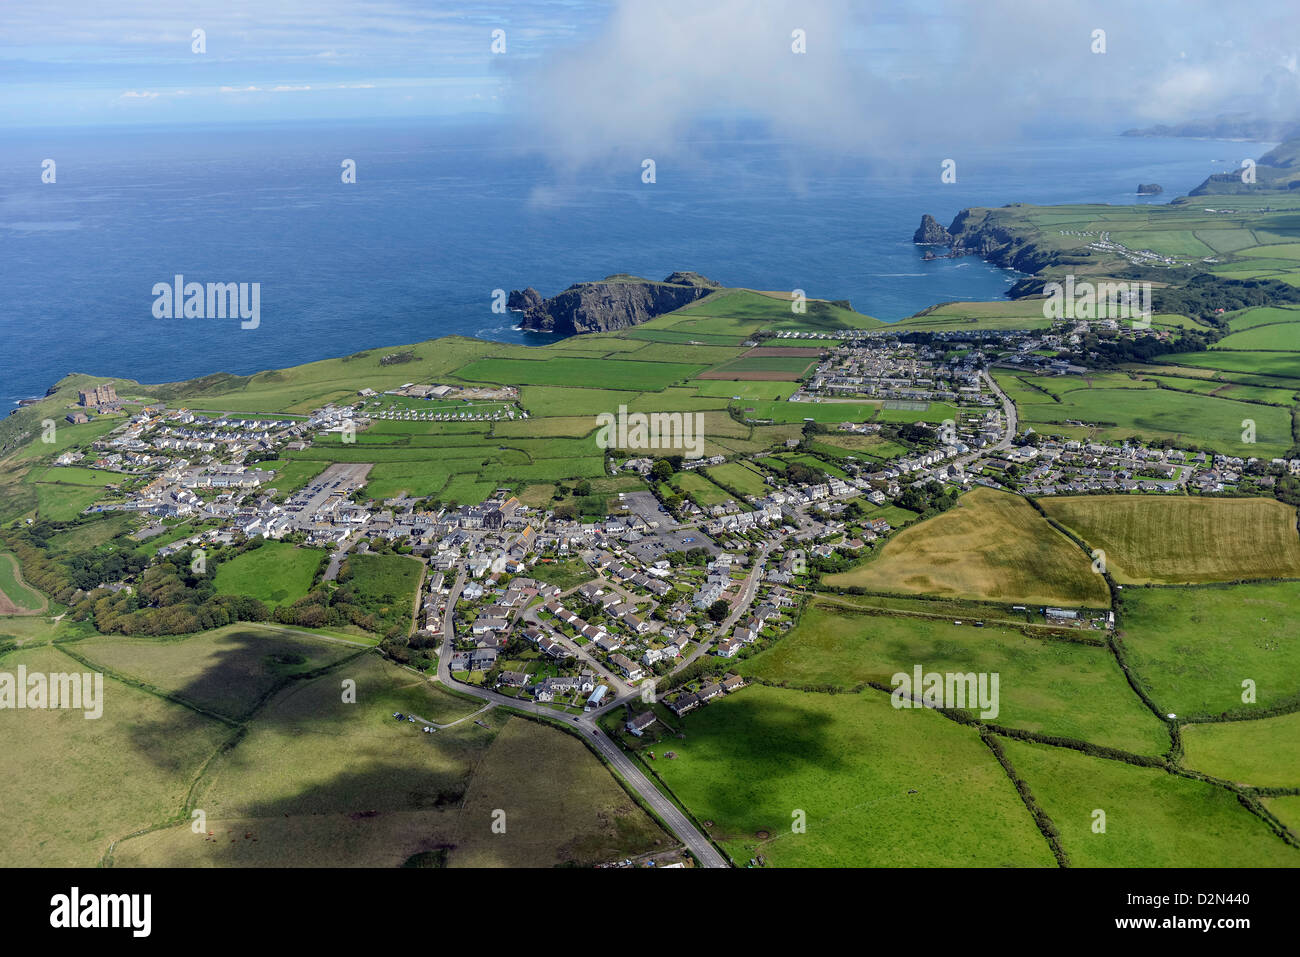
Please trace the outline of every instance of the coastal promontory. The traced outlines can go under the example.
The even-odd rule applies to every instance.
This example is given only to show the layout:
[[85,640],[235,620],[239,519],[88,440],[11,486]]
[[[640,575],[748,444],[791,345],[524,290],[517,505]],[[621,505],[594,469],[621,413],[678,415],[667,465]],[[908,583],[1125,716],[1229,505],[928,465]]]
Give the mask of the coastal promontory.
[[721,287],[719,283],[693,272],[677,271],[658,282],[624,274],[611,275],[602,280],[578,283],[549,298],[544,298],[532,287],[512,291],[507,301],[508,308],[522,314],[520,328],[529,331],[569,334],[612,331],[639,324],[660,315],[684,307]]

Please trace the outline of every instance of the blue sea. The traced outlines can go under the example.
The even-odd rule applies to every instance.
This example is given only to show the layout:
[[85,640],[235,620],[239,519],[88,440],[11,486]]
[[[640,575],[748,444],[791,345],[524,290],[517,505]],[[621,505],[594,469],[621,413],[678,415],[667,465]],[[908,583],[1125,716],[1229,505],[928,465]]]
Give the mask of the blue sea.
[[[623,271],[659,279],[676,270],[694,270],[729,285],[786,290],[802,287],[812,297],[850,300],[857,310],[892,321],[946,299],[999,299],[1017,276],[972,259],[924,261],[910,237],[926,211],[946,225],[961,207],[1010,203],[1164,202],[1263,149],[1251,144],[1171,139],[1050,137],[1039,143],[998,144],[955,150],[957,183],[940,182],[940,157],[832,158],[760,134],[702,138],[658,159],[655,184],[641,182],[641,156],[629,156],[581,171],[560,167],[497,120],[395,127],[369,123],[277,127],[81,129],[8,132],[0,144],[0,403],[38,395],[70,371],[163,383],[216,372],[246,373],[454,333],[512,342],[547,342],[551,338],[518,332],[515,315],[492,313],[492,290],[533,286],[548,296],[575,282]],[[241,331],[237,320],[154,318],[152,287],[178,274],[188,281],[261,283],[261,326]],[[1167,192],[1159,199],[1135,196],[1138,182],[1160,182]],[[356,160],[357,183],[341,183],[341,160]],[[56,183],[40,182],[42,160],[56,161]]]

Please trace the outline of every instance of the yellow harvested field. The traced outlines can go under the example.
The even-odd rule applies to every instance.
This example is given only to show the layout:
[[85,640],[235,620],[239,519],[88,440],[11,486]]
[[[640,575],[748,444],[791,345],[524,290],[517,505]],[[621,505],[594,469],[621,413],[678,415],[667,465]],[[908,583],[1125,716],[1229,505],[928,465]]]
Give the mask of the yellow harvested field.
[[897,533],[874,558],[847,572],[825,577],[826,585],[863,588],[868,590],[1038,604],[1108,607],[1111,599],[1103,578],[1093,571],[1090,558],[1019,496],[981,487],[965,495],[954,509]]
[[1258,498],[1204,498],[1116,495],[1045,498],[1040,502],[1047,514],[1094,548],[1103,550],[1109,571],[1120,582],[1140,584],[1153,583],[1171,584],[1300,577],[1300,538],[1296,525],[1296,508],[1275,500]]

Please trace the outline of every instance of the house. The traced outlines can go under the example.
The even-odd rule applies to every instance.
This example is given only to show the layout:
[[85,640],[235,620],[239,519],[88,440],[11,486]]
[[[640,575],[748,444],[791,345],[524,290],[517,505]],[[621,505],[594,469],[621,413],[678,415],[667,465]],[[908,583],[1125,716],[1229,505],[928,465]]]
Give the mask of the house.
[[567,652],[564,646],[556,640],[548,636],[544,636],[538,640],[538,649],[544,654],[554,659],[561,659],[567,656]]
[[644,673],[642,667],[621,654],[616,654],[610,655],[610,662],[621,671],[628,681],[636,681],[643,677]]
[[657,719],[653,712],[649,711],[640,714],[625,723],[625,728],[635,736],[640,737],[643,735],[645,730],[655,723]]
[[739,651],[742,646],[741,642],[732,638],[728,638],[718,643],[715,650],[717,655],[726,658],[731,658]]
[[553,701],[557,695],[563,695],[573,692],[579,683],[574,677],[549,677],[532,688],[536,700],[546,702]]
[[506,620],[501,618],[496,618],[488,617],[475,620],[472,625],[472,635],[479,636],[491,632],[497,632],[506,630],[508,624]]
[[593,642],[600,650],[606,653],[611,653],[616,651],[623,646],[622,640],[619,636],[613,635],[604,635]]
[[669,708],[673,713],[679,717],[695,709],[701,704],[698,695],[691,693],[687,693],[677,697],[674,701],[667,703]]
[[703,687],[697,694],[702,704],[723,693],[721,686],[718,684],[711,684]]
[[527,673],[506,671],[501,673],[498,684],[508,687],[523,688],[527,683],[528,677]]
[[489,670],[494,666],[498,656],[497,650],[492,648],[482,648],[472,651],[469,656],[470,664],[470,670]]
[[721,686],[724,692],[729,693],[744,687],[745,682],[742,676],[733,674],[728,676],[721,682]]

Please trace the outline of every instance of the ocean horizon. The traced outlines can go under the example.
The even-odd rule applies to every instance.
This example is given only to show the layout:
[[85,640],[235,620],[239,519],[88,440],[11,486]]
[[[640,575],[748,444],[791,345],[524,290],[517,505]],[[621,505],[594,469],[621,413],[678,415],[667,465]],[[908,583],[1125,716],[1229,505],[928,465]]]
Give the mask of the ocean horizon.
[[[636,156],[577,172],[554,166],[544,154],[487,123],[356,124],[19,130],[0,147],[0,174],[11,186],[0,198],[0,278],[11,295],[0,323],[7,345],[0,363],[0,399],[6,406],[39,394],[72,371],[165,383],[218,372],[244,374],[452,334],[538,345],[557,338],[520,331],[517,313],[492,313],[493,291],[533,286],[546,297],[576,282],[627,272],[657,280],[676,270],[693,270],[729,286],[804,291],[811,298],[848,299],[858,311],[892,322],[944,300],[999,300],[1019,275],[972,258],[927,260],[910,239],[924,212],[947,224],[962,207],[1013,203],[1163,203],[1262,149],[1235,141],[1090,136],[956,149],[957,183],[940,182],[941,157],[835,158],[756,134],[700,141],[684,156],[656,158],[656,182],[644,184]],[[180,274],[188,281],[260,283],[261,321],[257,329],[240,329],[238,319],[155,319],[153,287]],[[41,183],[41,162],[56,159],[56,183]],[[1137,196],[1138,182],[1160,182],[1162,196]],[[345,158],[356,163],[356,183],[340,181]]]

